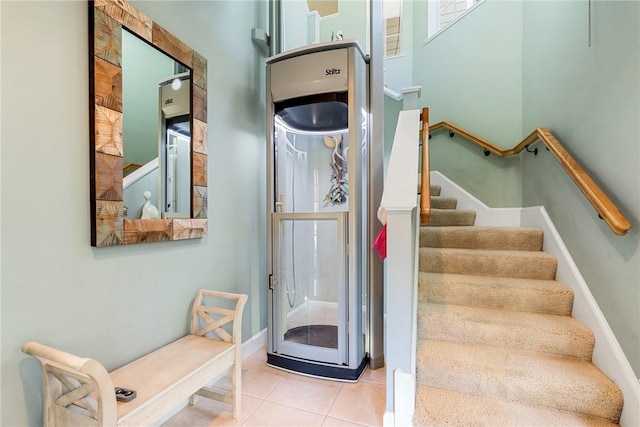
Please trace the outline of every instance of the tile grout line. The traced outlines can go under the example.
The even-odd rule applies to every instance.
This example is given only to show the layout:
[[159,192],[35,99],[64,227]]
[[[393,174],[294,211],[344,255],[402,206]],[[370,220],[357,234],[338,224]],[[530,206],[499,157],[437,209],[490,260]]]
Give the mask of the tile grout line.
[[[248,421],[251,417],[258,409],[263,404],[264,400],[262,400],[253,410],[248,413],[245,419],[241,422],[240,427],[241,427],[245,426]],[[247,394],[246,396],[248,396]]]

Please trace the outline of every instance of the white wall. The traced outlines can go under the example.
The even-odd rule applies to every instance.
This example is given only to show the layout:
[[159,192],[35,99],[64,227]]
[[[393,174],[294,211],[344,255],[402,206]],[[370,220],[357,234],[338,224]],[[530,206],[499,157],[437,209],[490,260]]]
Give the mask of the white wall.
[[524,3],[523,109],[525,129],[546,125],[568,150],[629,218],[633,229],[624,237],[614,235],[571,181],[545,150],[538,157],[526,156],[524,164],[524,205],[544,205],[595,297],[636,373],[640,377],[640,252],[640,124],[640,3],[625,1],[592,2],[592,44],[588,47],[588,9],[586,4],[564,1],[528,2]]
[[251,28],[266,25],[266,2],[212,1],[135,1],[135,6],[208,58],[209,237],[203,239],[95,249],[90,246],[89,178],[88,49],[87,3],[78,1],[0,2],[2,79],[1,238],[1,426],[41,425],[41,374],[36,360],[21,354],[20,347],[26,340],[37,340],[83,356],[97,358],[110,370],[186,333],[189,305],[200,287],[249,293],[250,297],[245,313],[243,335],[246,339],[266,326],[265,191],[264,60],[251,44]]

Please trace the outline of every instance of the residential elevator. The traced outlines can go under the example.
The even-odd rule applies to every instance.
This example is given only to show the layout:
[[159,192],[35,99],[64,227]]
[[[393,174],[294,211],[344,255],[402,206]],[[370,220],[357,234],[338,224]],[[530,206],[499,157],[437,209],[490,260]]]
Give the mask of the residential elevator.
[[313,45],[279,54],[267,59],[267,133],[268,141],[267,190],[269,291],[268,296],[268,365],[309,375],[357,382],[367,362],[367,293],[368,255],[367,230],[368,122],[367,57],[355,41],[339,41]]

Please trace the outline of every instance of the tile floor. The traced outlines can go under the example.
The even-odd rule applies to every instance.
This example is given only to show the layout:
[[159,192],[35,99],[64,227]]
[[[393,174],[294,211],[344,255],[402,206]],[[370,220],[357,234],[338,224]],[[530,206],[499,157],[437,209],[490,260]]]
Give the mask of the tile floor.
[[[385,369],[366,370],[358,383],[348,383],[312,378],[276,369],[266,365],[266,349],[264,348],[243,361],[242,394],[242,413],[238,419],[232,419],[229,406],[201,397],[195,406],[187,406],[166,422],[162,427],[239,426],[259,427],[266,426],[382,426],[385,403]],[[220,381],[231,381],[227,378]]]

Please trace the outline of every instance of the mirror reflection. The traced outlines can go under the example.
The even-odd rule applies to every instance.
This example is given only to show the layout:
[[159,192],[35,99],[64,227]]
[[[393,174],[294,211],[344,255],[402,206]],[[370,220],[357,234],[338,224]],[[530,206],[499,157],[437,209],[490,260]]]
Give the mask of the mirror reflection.
[[189,69],[162,52],[127,31],[122,31],[122,44],[123,154],[123,195],[126,218],[156,219],[161,218],[189,218],[190,214],[190,78],[191,74]]
[[201,238],[207,235],[207,204],[208,190],[207,165],[207,59],[124,0],[102,0],[89,3],[89,32],[93,41],[89,46],[90,95],[91,245],[99,247]]

